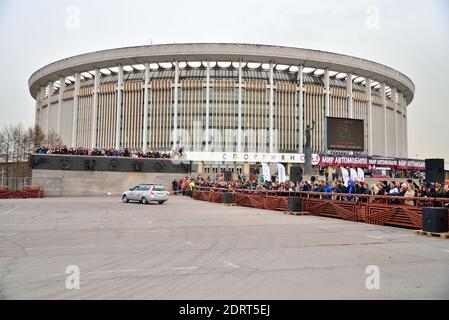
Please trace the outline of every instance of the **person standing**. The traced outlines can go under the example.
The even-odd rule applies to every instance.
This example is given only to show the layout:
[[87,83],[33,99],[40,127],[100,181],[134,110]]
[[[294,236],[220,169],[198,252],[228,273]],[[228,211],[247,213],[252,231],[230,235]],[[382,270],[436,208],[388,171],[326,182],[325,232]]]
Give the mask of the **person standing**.
[[195,188],[195,181],[192,179],[189,184],[189,195],[192,195],[193,191]]
[[[413,184],[408,183],[407,190],[404,195],[407,198],[413,198],[415,196],[415,192]],[[405,206],[406,205],[414,206],[414,200],[406,200],[405,202]]]
[[[400,194],[399,190],[394,181],[391,181],[390,184],[390,188],[388,192],[388,195],[393,196],[399,196]],[[399,200],[394,199],[389,203],[394,204],[399,204]]]
[[329,179],[333,179],[331,180],[334,181],[336,177],[335,178],[334,168],[331,166],[329,166],[327,171],[328,173],[328,174]]
[[175,194],[176,194],[178,187],[178,183],[175,178],[172,182],[172,186],[174,193]]

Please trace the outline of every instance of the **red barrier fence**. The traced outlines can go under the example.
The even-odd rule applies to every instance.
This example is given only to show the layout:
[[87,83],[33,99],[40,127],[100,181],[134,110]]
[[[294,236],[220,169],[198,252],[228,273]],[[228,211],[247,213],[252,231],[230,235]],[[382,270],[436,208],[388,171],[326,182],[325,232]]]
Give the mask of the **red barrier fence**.
[[42,187],[38,186],[25,186],[20,190],[9,190],[8,187],[4,186],[0,186],[0,199],[26,198],[42,198],[44,192]]
[[[288,210],[288,196],[296,196],[302,198],[303,210],[313,215],[336,218],[352,221],[356,221],[379,225],[387,225],[420,229],[422,228],[422,207],[440,207],[449,202],[448,198],[435,198],[419,197],[409,198],[397,196],[355,195],[332,193],[307,192],[301,191],[253,190],[245,190],[235,190],[233,201],[236,205],[264,209],[286,211]],[[222,202],[222,195],[227,189],[197,187],[191,196],[195,199],[219,203]],[[405,202],[413,199],[413,205],[406,205]]]
[[194,191],[192,195],[192,198],[199,200],[212,202],[219,203],[223,202],[223,192],[216,192],[212,191],[206,192],[196,192]]

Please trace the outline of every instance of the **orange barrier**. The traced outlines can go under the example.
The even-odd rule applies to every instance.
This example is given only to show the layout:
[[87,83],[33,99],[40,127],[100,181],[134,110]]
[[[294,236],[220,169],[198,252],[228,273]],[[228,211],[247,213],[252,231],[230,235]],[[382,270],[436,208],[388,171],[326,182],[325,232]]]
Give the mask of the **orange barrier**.
[[43,187],[39,186],[25,186],[20,190],[9,190],[8,187],[4,186],[0,186],[0,199],[4,199],[25,198],[42,198],[44,193]]
[[[449,202],[448,198],[432,198],[422,197],[408,198],[396,196],[356,195],[330,193],[265,190],[246,190],[235,190],[233,202],[238,205],[263,209],[286,211],[288,210],[288,196],[296,196],[302,198],[303,210],[308,212],[312,215],[328,217],[379,225],[386,225],[422,229],[422,207],[427,206],[436,206],[440,207]],[[226,189],[220,188],[211,188],[197,187],[193,193],[193,198],[199,200],[215,202],[221,202],[219,195],[226,191]],[[413,200],[415,205],[404,205],[407,200]]]
[[219,203],[223,202],[223,192],[219,192],[207,191],[197,192],[193,191],[192,196],[193,199],[199,200],[212,202]]
[[254,207],[256,208],[263,209],[264,207],[264,200],[263,196],[256,194],[251,194],[235,193],[234,198],[234,203],[235,203],[240,206]]

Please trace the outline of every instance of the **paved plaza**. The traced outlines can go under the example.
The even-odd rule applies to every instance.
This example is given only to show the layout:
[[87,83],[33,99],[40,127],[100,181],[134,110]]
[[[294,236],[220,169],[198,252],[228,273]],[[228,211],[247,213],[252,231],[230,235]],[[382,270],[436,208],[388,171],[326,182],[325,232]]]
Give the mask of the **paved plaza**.
[[[286,215],[280,212],[241,207],[226,207],[220,204],[197,201],[181,196],[172,196],[165,205],[122,204],[118,197],[59,198],[0,200],[0,298],[5,299],[380,299],[449,299],[449,240],[414,235],[411,230],[370,225],[320,217]],[[78,266],[80,273],[80,289],[66,289],[66,268],[71,265]],[[379,271],[379,289],[367,289],[366,278],[376,274],[366,274],[367,266],[377,266]]]

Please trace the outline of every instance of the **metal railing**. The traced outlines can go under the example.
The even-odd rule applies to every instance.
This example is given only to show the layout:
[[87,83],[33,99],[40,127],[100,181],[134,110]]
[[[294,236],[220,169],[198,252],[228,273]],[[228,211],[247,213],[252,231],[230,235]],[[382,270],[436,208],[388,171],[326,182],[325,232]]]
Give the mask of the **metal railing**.
[[[312,192],[306,191],[265,190],[249,189],[235,189],[231,192],[236,193],[256,195],[278,197],[280,196],[285,197],[294,196],[304,198],[313,198],[326,200],[345,201],[349,201],[359,203],[374,203],[394,205],[406,205],[416,207],[438,207],[447,206],[449,203],[449,198],[433,197],[410,197],[400,196],[378,195],[359,194],[339,193]],[[194,191],[225,192],[229,192],[227,188],[209,187],[201,187],[197,186]],[[413,201],[413,205],[405,203]]]

